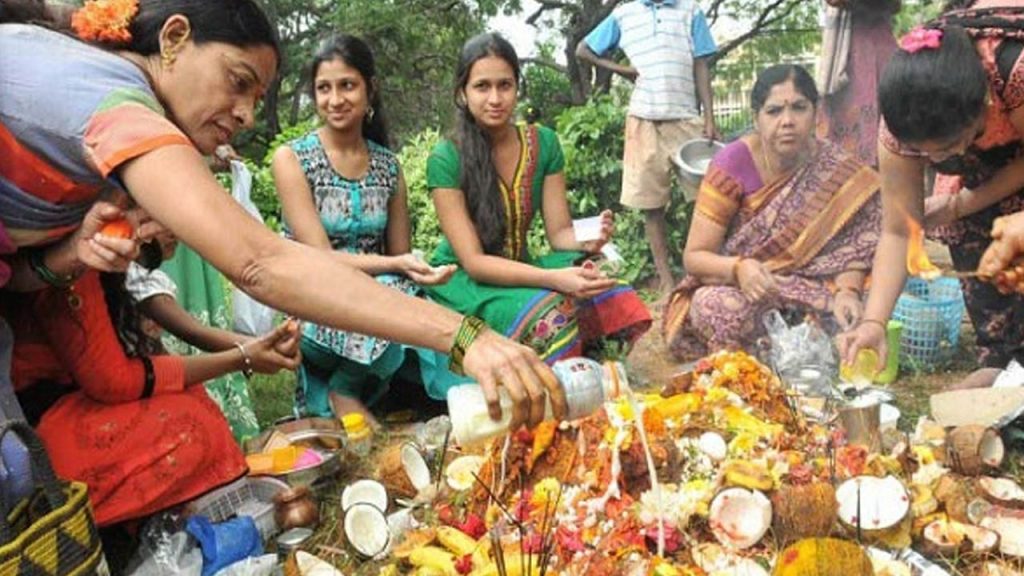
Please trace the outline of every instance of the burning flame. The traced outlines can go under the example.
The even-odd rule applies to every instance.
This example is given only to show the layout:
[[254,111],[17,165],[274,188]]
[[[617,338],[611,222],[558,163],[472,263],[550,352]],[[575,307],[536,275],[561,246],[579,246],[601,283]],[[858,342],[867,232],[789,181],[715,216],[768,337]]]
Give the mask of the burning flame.
[[927,255],[924,245],[924,231],[920,224],[912,218],[907,216],[906,220],[909,233],[906,263],[908,273],[926,280],[931,280],[936,278],[941,275],[940,269],[931,262]]

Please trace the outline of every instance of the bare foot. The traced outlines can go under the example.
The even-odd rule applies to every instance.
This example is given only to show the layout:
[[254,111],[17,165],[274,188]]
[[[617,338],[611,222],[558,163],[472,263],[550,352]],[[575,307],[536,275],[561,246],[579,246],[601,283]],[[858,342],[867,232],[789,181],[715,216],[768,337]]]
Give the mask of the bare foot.
[[374,429],[379,429],[381,425],[368,409],[357,399],[331,392],[329,396],[331,405],[334,413],[339,419],[346,414],[355,412],[363,414],[364,418],[369,426]]
[[991,387],[1002,370],[998,368],[981,368],[968,375],[964,380],[949,387],[947,390],[961,390]]

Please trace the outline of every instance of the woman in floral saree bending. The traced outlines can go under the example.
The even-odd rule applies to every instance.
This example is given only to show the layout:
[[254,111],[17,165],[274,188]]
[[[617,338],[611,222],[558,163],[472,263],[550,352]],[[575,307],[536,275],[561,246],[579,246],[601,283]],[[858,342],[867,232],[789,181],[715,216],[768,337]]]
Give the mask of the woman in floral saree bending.
[[673,356],[686,361],[722,348],[751,348],[764,333],[761,316],[769,309],[818,314],[827,332],[855,325],[861,314],[865,275],[871,264],[880,226],[880,204],[877,174],[834,145],[813,138],[818,95],[808,71],[798,66],[778,65],[761,72],[750,97],[755,116],[755,132],[734,142],[716,155],[701,185],[684,256],[688,274],[672,294],[664,320],[665,337]]

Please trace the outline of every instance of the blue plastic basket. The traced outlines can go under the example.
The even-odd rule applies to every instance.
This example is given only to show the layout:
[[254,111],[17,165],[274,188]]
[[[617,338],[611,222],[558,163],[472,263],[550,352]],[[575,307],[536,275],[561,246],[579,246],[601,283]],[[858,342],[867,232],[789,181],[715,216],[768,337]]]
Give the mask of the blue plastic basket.
[[950,361],[958,344],[964,309],[964,303],[959,280],[952,278],[941,278],[931,281],[925,281],[918,278],[910,278],[897,302],[892,318],[899,321],[903,326],[900,342],[900,364],[903,368],[920,371],[931,371],[942,367]]

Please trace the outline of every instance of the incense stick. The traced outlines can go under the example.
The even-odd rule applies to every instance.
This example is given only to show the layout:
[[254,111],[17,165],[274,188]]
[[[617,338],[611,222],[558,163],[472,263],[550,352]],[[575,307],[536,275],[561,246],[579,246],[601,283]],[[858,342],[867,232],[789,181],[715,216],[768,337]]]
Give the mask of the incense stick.
[[504,552],[498,532],[498,527],[496,524],[490,531],[492,547],[495,558],[495,563],[497,570],[499,576],[507,576],[506,566],[505,565]]
[[436,490],[439,492],[441,487],[441,483],[443,475],[443,471],[446,458],[446,454],[449,444],[452,427],[449,425],[446,430],[441,450],[437,464],[437,476],[435,486]]
[[505,515],[515,526],[521,526],[521,524],[518,520],[497,497],[475,472],[469,471],[475,480],[485,491],[490,499]]
[[856,523],[857,537],[858,543],[862,543],[862,520],[861,497],[861,482],[858,478],[857,482],[856,503],[856,515],[857,513]]

